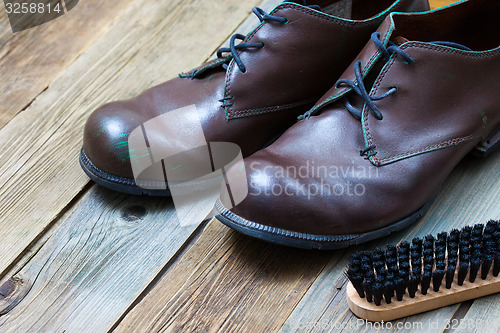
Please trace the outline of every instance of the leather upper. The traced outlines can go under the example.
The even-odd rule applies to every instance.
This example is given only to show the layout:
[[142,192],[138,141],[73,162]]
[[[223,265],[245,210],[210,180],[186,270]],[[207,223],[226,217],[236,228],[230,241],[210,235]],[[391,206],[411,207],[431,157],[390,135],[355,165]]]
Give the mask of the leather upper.
[[[405,63],[400,55],[394,54],[387,60],[371,40],[355,61],[361,60],[365,83],[371,96],[379,96],[393,88],[398,88],[395,93],[375,103],[382,113],[383,119],[379,120],[361,99],[349,88],[332,88],[316,105],[312,116],[294,125],[271,146],[254,154],[245,160],[249,191],[248,198],[230,211],[243,218],[259,224],[301,233],[321,235],[345,235],[365,233],[391,225],[415,213],[430,200],[453,169],[475,146],[491,137],[500,130],[500,95],[498,95],[500,66],[500,38],[487,32],[491,29],[497,30],[500,23],[486,18],[500,15],[500,4],[490,0],[477,0],[458,4],[434,12],[418,14],[392,14],[379,29],[381,39],[386,46],[390,39],[399,44],[401,40],[412,39],[400,45],[401,49],[414,60],[413,64]],[[362,110],[362,119],[358,120],[346,110],[345,97]],[[431,42],[442,40],[461,43],[473,48],[472,52]],[[454,34],[449,22],[455,22],[457,31],[465,31],[464,25],[470,28],[469,39]],[[344,79],[356,80],[352,66],[343,74]],[[228,173],[229,185],[237,173],[236,167]],[[224,205],[228,202],[228,192],[223,190],[221,200]],[[231,188],[232,193],[240,193],[241,189]],[[482,41],[471,37],[481,35]],[[441,33],[446,25],[448,34]],[[370,149],[372,154],[364,155]]]

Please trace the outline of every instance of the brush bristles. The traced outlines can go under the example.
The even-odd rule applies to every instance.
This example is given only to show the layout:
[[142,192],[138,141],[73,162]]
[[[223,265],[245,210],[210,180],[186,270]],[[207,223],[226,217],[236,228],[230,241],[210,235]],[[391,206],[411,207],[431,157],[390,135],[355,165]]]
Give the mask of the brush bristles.
[[460,231],[455,229],[449,233],[447,240],[447,255],[448,259],[446,271],[446,288],[451,289],[455,274],[458,261],[458,251],[459,247]]
[[490,221],[486,226],[479,224],[473,227],[466,226],[461,230],[452,230],[449,234],[443,231],[435,239],[431,234],[423,239],[419,238],[412,239],[411,244],[405,241],[396,246],[390,244],[385,250],[377,248],[372,252],[364,251],[351,256],[349,267],[346,273],[360,297],[379,306],[384,301],[389,305],[394,299],[401,301],[406,295],[413,299],[419,290],[424,296],[431,289],[438,293],[444,281],[445,288],[450,289],[455,282],[461,286],[465,281],[467,277],[469,282],[474,282],[479,278],[485,280],[491,275],[497,277],[500,272],[500,221]]

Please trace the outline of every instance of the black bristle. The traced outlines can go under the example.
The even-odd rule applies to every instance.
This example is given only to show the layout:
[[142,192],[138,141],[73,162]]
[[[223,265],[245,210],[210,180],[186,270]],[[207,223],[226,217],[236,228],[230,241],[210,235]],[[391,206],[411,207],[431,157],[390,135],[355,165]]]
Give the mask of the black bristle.
[[430,285],[432,277],[432,265],[429,270],[429,266],[425,267],[424,265],[424,272],[422,276],[421,285],[421,293],[424,295],[426,295],[428,290],[430,287]]
[[373,303],[373,297],[372,290],[373,280],[365,278],[365,281],[363,282],[363,286],[365,293],[366,300],[371,303],[372,301]]
[[396,246],[392,245],[389,245],[386,250],[386,258],[387,268],[388,272],[394,276],[396,276],[398,272],[398,266],[397,262],[398,258],[397,254],[397,250]]
[[446,267],[446,243],[447,235],[446,233],[442,233],[438,238],[435,244],[435,256],[436,268],[444,271]]
[[470,247],[469,247],[471,235],[472,228],[469,226],[467,226],[462,229],[460,236],[459,247],[459,261],[460,259],[458,278],[458,286],[462,286],[465,279],[468,273],[469,268],[470,254]]
[[441,269],[437,269],[432,273],[433,289],[436,293],[437,292],[439,291],[445,274],[445,271]]
[[386,294],[391,298],[395,296],[395,289],[396,285],[395,280],[399,275],[399,271],[397,263],[397,247],[393,245],[387,246],[385,255],[386,259],[387,269],[387,279],[390,283],[385,285],[387,289]]
[[372,290],[372,286],[375,280],[375,276],[374,272],[373,263],[370,252],[366,251],[361,252],[362,269],[365,279],[363,283],[363,287],[365,294],[366,299],[369,303],[373,301]]
[[412,268],[412,276],[420,282],[420,278],[422,273],[422,240],[419,238],[414,238],[412,242],[412,244],[410,248],[411,264]]
[[391,300],[394,295],[395,286],[395,282],[396,281],[387,279],[384,284],[384,297],[385,299],[387,304],[391,304]]
[[458,279],[458,285],[461,286],[462,286],[468,273],[469,267],[469,266],[468,262],[461,262],[459,266]]
[[496,277],[499,275],[500,271],[500,222],[498,221],[492,222],[494,221],[489,221],[494,225],[495,233],[494,231],[495,247],[495,251],[493,272],[493,276]]
[[495,254],[495,244],[494,233],[496,228],[493,223],[488,223],[485,228],[483,235],[483,256],[481,270],[481,277],[484,281],[487,277],[491,268]]
[[456,270],[456,266],[457,262],[456,259],[453,265],[448,265],[446,272],[446,288],[450,290],[454,280]]
[[433,269],[434,267],[434,237],[430,235],[425,237],[425,240],[423,244],[423,254],[424,268],[424,272],[422,276],[421,287],[421,294],[426,295],[431,283]]
[[350,256],[349,266],[346,274],[349,279],[361,298],[364,298],[365,296],[363,285],[364,278],[364,274],[362,270],[362,266],[361,253],[356,253]]
[[469,274],[469,280],[471,283],[475,282],[476,277],[481,265],[481,260],[483,256],[483,249],[482,245],[483,239],[483,233],[484,225],[480,224],[476,224],[473,228],[471,235],[471,239],[470,243],[471,247],[471,256]]
[[383,279],[382,277],[378,277],[375,282],[372,286],[373,300],[376,306],[380,306],[384,295],[384,289]]
[[399,276],[403,279],[407,281],[409,280],[410,267],[409,258],[409,243],[405,241],[399,244],[398,249],[398,258],[399,272]]
[[474,283],[476,279],[478,273],[481,266],[481,260],[478,258],[473,258],[470,263],[469,274],[469,282]]
[[460,231],[455,229],[450,232],[448,237],[447,244],[447,255],[448,259],[446,273],[446,289],[450,289],[453,283],[455,275],[457,263],[458,263],[458,251],[459,247]]
[[446,266],[446,244],[448,233],[440,233],[435,243],[435,256],[436,268],[432,275],[433,289],[436,292],[438,292],[440,288],[445,274]]
[[401,302],[406,291],[407,281],[406,281],[402,278],[397,278],[395,282],[396,288],[395,287],[396,295],[396,299]]
[[377,278],[379,275],[380,277],[385,276],[386,276],[387,273],[385,261],[385,255],[383,250],[379,248],[377,248],[372,252],[373,265],[377,274]]
[[493,259],[493,256],[485,255],[485,258],[484,256],[482,264],[481,269],[481,279],[485,280],[487,277],[491,268],[493,262],[492,257]]
[[448,237],[447,242],[448,259],[458,258],[458,254],[460,235],[460,231],[456,229],[455,229],[450,232],[450,233]]
[[423,249],[424,269],[424,273],[425,271],[425,267],[429,268],[430,267],[431,267],[431,271],[434,264],[434,237],[431,235],[425,236],[425,240],[423,245]]
[[410,298],[414,298],[418,289],[418,287],[420,280],[420,276],[411,275],[408,285],[408,291]]
[[404,241],[399,244],[397,249],[398,253],[398,259],[399,273],[396,279],[396,296],[399,301],[401,301],[406,291],[407,286],[409,281],[410,271],[410,246],[408,242]]

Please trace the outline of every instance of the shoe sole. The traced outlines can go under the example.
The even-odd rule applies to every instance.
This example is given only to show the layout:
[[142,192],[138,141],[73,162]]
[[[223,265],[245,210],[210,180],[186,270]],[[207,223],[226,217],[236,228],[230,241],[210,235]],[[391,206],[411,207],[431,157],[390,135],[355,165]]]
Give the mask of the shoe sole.
[[79,160],[81,167],[88,177],[99,185],[114,191],[132,195],[160,197],[165,197],[172,196],[171,190],[175,189],[175,195],[185,195],[194,193],[198,191],[207,189],[215,186],[220,187],[223,178],[217,176],[200,181],[195,181],[171,184],[163,182],[148,182],[143,184],[149,188],[143,188],[138,186],[134,179],[125,178],[107,173],[96,167],[87,156],[82,147]]
[[271,227],[247,220],[233,213],[223,206],[220,200],[216,202],[215,207],[216,219],[227,226],[243,234],[272,243],[292,247],[304,249],[333,250],[346,248],[350,246],[357,245],[386,236],[406,228],[420,220],[427,212],[431,206],[434,199],[432,199],[416,212],[406,218],[381,229],[361,234],[341,235],[319,235],[295,232],[293,231]]
[[79,162],[86,175],[99,185],[109,189],[127,194],[136,195],[159,196],[172,196],[168,184],[162,183],[156,183],[154,187],[162,188],[155,190],[151,190],[142,188],[137,185],[134,179],[131,179],[113,175],[105,172],[96,167],[87,156],[82,147],[80,155]]

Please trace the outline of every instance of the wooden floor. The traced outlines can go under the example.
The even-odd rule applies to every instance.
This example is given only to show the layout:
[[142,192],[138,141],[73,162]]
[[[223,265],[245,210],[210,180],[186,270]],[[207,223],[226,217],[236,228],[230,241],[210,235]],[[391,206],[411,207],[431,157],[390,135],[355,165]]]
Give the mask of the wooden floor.
[[[177,221],[171,200],[133,197],[114,193],[92,184],[78,166],[78,156],[82,141],[82,129],[89,114],[99,105],[112,100],[131,97],[145,89],[168,79],[205,61],[235,31],[246,31],[257,22],[250,14],[253,6],[273,7],[280,1],[180,0],[84,0],[67,15],[45,25],[13,35],[4,10],[0,11],[0,90],[2,101],[0,108],[0,311],[0,332],[279,332],[349,332],[402,331],[397,325],[409,332],[473,332],[461,320],[484,320],[482,332],[500,332],[500,296],[495,295],[393,322],[393,329],[362,324],[349,312],[345,298],[346,279],[343,272],[351,252],[429,233],[500,218],[500,154],[481,160],[466,159],[449,178],[431,210],[419,224],[389,238],[347,250],[326,252],[303,251],[270,245],[239,235],[215,221],[181,227]],[[434,7],[452,2],[435,0]],[[451,327],[447,330],[448,320],[453,320]]]

